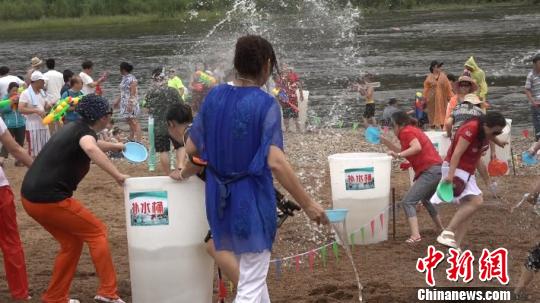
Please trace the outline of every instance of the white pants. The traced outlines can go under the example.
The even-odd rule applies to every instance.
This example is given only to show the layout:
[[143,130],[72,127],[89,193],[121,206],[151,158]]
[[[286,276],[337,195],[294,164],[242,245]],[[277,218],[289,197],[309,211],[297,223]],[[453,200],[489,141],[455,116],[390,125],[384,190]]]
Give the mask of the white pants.
[[236,256],[239,262],[239,271],[240,273],[236,297],[234,303],[270,303],[270,300],[266,280],[267,275],[269,268],[271,254],[267,249],[261,253],[247,253]]

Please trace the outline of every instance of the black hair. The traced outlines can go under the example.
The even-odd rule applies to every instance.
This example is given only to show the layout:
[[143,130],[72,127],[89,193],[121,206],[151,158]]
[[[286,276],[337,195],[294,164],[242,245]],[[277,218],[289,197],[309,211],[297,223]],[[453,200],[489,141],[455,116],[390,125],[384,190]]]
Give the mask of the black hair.
[[46,62],[46,64],[47,68],[51,70],[55,68],[55,59],[49,58],[51,59],[47,59]]
[[472,119],[478,119],[479,123],[479,129],[478,138],[481,142],[485,139],[486,135],[483,126],[490,128],[499,126],[504,128],[506,125],[506,120],[504,116],[499,112],[495,111],[490,111],[485,114],[485,115]]
[[[121,130],[117,127],[113,127],[112,134],[114,136],[118,135],[119,134]],[[111,122],[112,124],[112,121]]]
[[394,113],[393,113],[391,117],[392,122],[398,126],[403,127],[409,125],[417,126],[417,121],[409,116],[406,112],[402,111],[398,111]]
[[89,60],[87,60],[83,62],[81,66],[83,70],[85,69],[89,69],[93,67],[93,62]]
[[8,90],[8,93],[11,89],[15,87],[18,88],[20,87],[18,83],[16,82],[10,82],[8,86],[7,92]]
[[69,69],[65,69],[63,72],[63,78],[65,83],[68,83],[66,82],[70,81],[71,77],[73,77],[74,73],[70,70]]
[[396,105],[398,102],[397,98],[390,98],[388,102],[388,105]]
[[133,69],[133,65],[132,65],[127,62],[121,62],[120,65],[120,70],[123,71],[128,72],[126,73],[131,73]]
[[448,74],[447,75],[448,80],[454,82],[458,80],[458,78],[453,74],[450,73]]
[[9,67],[5,66],[1,66],[0,69],[0,76],[3,76],[8,74],[10,70]]
[[263,68],[267,61],[270,60],[270,72],[272,73],[273,69],[278,67],[276,56],[272,46],[268,41],[260,36],[254,35],[246,35],[238,39],[236,44],[234,60],[234,66],[236,70],[240,75],[244,76],[259,77],[263,72]]
[[180,124],[187,123],[191,123],[193,119],[191,108],[187,105],[182,103],[176,103],[169,106],[167,111],[166,118],[166,122],[170,122],[174,121]]
[[534,56],[532,60],[533,64],[536,64],[536,62],[540,61],[540,53],[538,54],[537,54]]

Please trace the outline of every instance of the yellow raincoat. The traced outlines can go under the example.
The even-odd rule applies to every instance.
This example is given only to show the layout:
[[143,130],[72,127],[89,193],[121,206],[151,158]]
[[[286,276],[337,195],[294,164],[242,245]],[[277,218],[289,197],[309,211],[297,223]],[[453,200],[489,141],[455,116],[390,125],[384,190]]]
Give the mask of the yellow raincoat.
[[470,67],[472,69],[471,74],[472,79],[475,81],[479,88],[477,92],[475,93],[483,100],[485,100],[488,90],[488,88],[485,77],[485,72],[481,69],[478,66],[475,61],[473,56],[472,56],[465,62],[464,66],[466,67]]

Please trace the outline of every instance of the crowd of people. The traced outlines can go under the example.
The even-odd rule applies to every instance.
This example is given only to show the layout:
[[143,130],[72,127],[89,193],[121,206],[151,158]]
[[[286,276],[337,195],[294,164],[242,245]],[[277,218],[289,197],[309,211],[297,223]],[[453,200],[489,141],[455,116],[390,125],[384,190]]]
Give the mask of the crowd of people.
[[[121,303],[105,225],[73,195],[93,162],[122,186],[128,176],[120,171],[108,157],[124,150],[124,141],[112,120],[113,108],[118,110],[120,119],[127,122],[130,130],[127,140],[142,141],[142,133],[138,117],[144,108],[154,120],[154,147],[159,156],[163,173],[178,181],[197,175],[205,180],[207,217],[210,229],[206,239],[208,250],[218,265],[237,287],[235,303],[270,302],[266,279],[277,228],[276,194],[273,177],[290,193],[311,220],[319,224],[329,223],[324,211],[304,189],[283,152],[282,118],[287,132],[292,121],[300,132],[298,103],[304,101],[300,77],[285,63],[279,69],[273,46],[261,36],[249,35],[237,39],[232,71],[225,71],[222,64],[212,71],[202,62],[197,64],[186,87],[174,68],[158,67],[152,71],[152,82],[140,103],[138,79],[133,75],[134,66],[124,61],[118,66],[121,77],[118,96],[111,104],[103,95],[102,85],[108,78],[107,71],[94,81],[94,64],[85,60],[78,75],[69,70],[56,72],[54,59],[46,59],[47,73],[41,73],[42,60],[33,57],[26,75],[21,78],[10,75],[8,67],[0,66],[0,99],[10,99],[9,107],[1,109],[0,135],[3,159],[9,154],[15,157],[17,166],[29,167],[21,186],[21,197],[24,210],[60,244],[60,250],[55,260],[50,283],[40,300],[47,303],[76,303],[80,301],[69,298],[69,291],[84,244],[88,246],[100,282],[94,301],[102,303]],[[480,157],[488,150],[507,144],[497,138],[507,124],[503,114],[487,109],[485,74],[471,57],[465,64],[463,75],[451,82],[438,61],[432,61],[424,84],[423,101],[429,127],[443,130],[452,141],[444,160],[412,116],[415,110],[400,110],[398,100],[391,99],[383,114],[384,126],[394,130],[380,138],[391,156],[408,160],[415,173],[414,183],[401,202],[412,232],[406,243],[414,244],[422,241],[415,207],[419,201],[426,206],[439,234],[436,241],[445,246],[460,249],[473,216],[483,203],[483,195],[476,183],[477,170],[488,186],[493,185]],[[24,254],[16,223],[14,195],[0,165],[0,244],[4,254],[7,281],[13,298],[22,301],[30,300]],[[533,110],[533,118],[537,140],[540,132],[540,56],[533,57],[533,69],[527,77],[525,88]],[[435,191],[440,182],[454,184],[454,201],[459,202],[458,210],[447,225],[441,221],[436,205],[442,201]],[[364,124],[368,126],[376,123],[373,76],[365,75],[355,88],[365,100]],[[82,99],[76,104],[72,104],[62,119],[46,125],[42,119],[61,100],[69,97]],[[540,248],[536,247],[529,256],[520,289],[532,280],[531,272],[540,269]],[[171,169],[168,155],[172,145],[177,154],[177,166]],[[537,199],[540,192],[540,186],[532,189],[530,199]],[[540,147],[538,143],[529,152],[536,153]]]

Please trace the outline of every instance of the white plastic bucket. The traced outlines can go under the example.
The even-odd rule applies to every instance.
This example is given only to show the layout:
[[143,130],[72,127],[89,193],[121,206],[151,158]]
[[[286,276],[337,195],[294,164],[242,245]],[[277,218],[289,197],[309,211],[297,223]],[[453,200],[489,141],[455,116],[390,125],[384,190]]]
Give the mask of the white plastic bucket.
[[345,208],[349,210],[346,222],[347,231],[354,234],[355,244],[366,244],[377,243],[388,239],[388,209],[390,194],[391,157],[382,153],[345,153],[343,154],[335,154],[328,157],[329,161],[333,204],[333,208]]
[[191,302],[211,302],[213,283],[213,260],[206,254],[203,238],[209,230],[205,213],[205,204],[204,183],[195,177],[183,182],[176,182],[168,177],[145,177],[143,178],[130,178],[126,180],[124,189],[131,284],[132,290],[132,302],[137,303],[159,302],[164,303]]
[[[496,146],[495,150],[496,156],[499,160],[506,161],[508,164],[509,169],[507,173],[508,175],[510,172],[512,163],[511,142],[511,131],[512,119],[506,119],[507,124],[505,128],[503,129],[503,133],[497,137],[501,142],[507,141],[509,143],[503,148]],[[483,162],[488,165],[491,159],[490,155],[492,154],[489,150],[483,158]]]

